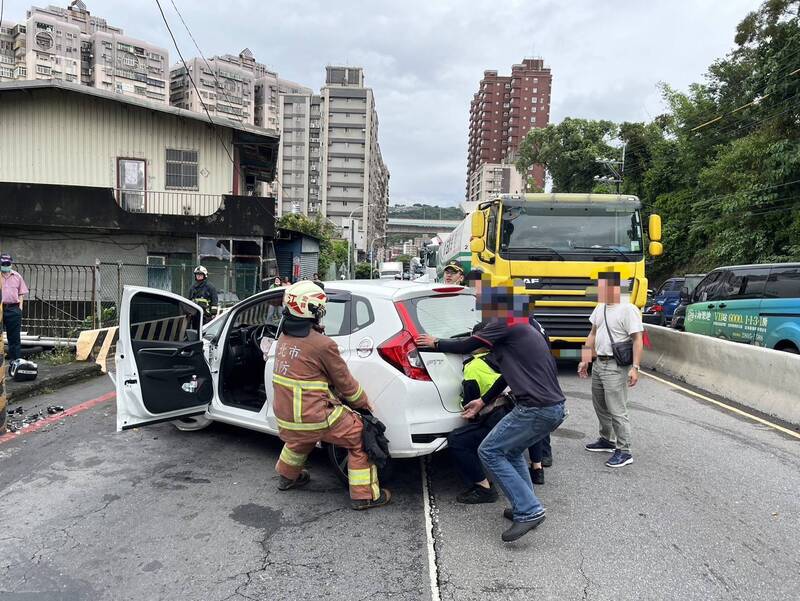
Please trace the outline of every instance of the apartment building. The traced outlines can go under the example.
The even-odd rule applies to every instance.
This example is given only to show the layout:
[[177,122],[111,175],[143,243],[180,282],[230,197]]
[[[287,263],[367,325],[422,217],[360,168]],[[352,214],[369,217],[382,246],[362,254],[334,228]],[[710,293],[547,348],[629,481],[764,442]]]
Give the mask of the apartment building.
[[477,209],[479,204],[500,194],[520,194],[526,191],[526,180],[513,164],[507,163],[483,163],[470,176],[468,198],[461,206],[465,213],[470,213]]
[[207,60],[196,58],[186,61],[186,67],[181,63],[172,68],[170,82],[170,103],[174,106],[197,112],[203,113],[207,110],[211,115],[217,115],[243,124],[254,124],[255,98],[254,92],[255,82],[254,73],[238,61],[230,60],[225,57],[213,57]]
[[[473,176],[483,164],[500,164],[512,162],[521,142],[531,128],[545,128],[549,121],[552,75],[549,67],[545,67],[542,59],[526,58],[521,63],[512,66],[511,75],[502,76],[495,70],[486,70],[471,103],[468,149],[467,182],[467,201],[471,200]],[[544,169],[537,165],[529,173],[537,187],[544,188]]]
[[320,182],[322,123],[321,96],[312,94],[308,93],[283,94],[279,96],[279,120],[281,135],[276,182],[279,214],[288,213],[301,213],[313,217],[321,212]]
[[301,84],[278,77],[277,73],[268,70],[255,81],[255,104],[254,125],[267,129],[280,129],[280,100],[283,95],[312,95],[312,89]]
[[332,66],[326,68],[326,82],[318,96],[306,89],[296,92],[281,91],[279,95],[279,119],[281,134],[276,192],[279,213],[300,213],[311,216],[322,215],[337,226],[354,241],[356,248],[367,253],[370,249],[370,241],[382,241],[386,232],[389,198],[389,171],[383,159],[378,139],[378,120],[373,91],[365,86],[363,69],[359,67]]
[[343,226],[354,221],[358,232],[352,235],[359,250],[368,251],[369,241],[380,239],[385,235],[388,210],[388,198],[389,172],[383,160],[378,139],[378,119],[373,91],[365,86],[363,69],[359,67],[329,66],[326,70],[326,82],[321,92],[322,129],[320,203],[324,215],[336,224]]
[[109,25],[104,19],[91,15],[82,1],[75,0],[66,8],[51,6],[45,8],[33,7],[28,11],[25,25],[5,22],[0,27],[0,81],[33,79],[38,80],[52,79],[87,85],[168,105],[167,82],[169,55],[166,49],[126,36],[121,28]]

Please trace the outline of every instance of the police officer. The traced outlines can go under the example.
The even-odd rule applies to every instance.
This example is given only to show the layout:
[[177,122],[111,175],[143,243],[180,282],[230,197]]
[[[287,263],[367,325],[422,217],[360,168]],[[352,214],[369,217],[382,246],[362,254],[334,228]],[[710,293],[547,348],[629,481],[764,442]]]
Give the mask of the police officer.
[[218,294],[216,289],[208,280],[208,271],[204,266],[200,265],[194,269],[195,280],[188,294],[188,298],[202,307],[206,316],[211,316],[218,311]]
[[458,262],[454,261],[450,261],[444,270],[444,283],[451,285],[464,285],[464,270]]

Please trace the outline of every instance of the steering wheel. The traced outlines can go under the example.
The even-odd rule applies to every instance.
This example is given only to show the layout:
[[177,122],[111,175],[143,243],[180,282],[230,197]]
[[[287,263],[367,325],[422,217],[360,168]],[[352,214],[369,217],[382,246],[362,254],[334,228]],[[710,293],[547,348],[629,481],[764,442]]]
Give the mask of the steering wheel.
[[263,324],[253,328],[250,335],[250,339],[253,345],[260,351],[260,340],[266,335],[275,339],[275,335],[277,332],[277,326],[270,324]]

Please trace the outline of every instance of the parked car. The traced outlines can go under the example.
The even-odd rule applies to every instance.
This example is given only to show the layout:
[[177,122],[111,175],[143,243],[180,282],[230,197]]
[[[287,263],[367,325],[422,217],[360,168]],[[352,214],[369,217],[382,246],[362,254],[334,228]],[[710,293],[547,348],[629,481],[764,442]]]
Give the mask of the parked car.
[[[177,295],[159,290],[139,287],[124,288],[117,353],[117,431],[173,420],[181,430],[200,430],[215,420],[275,435],[279,431],[273,411],[272,373],[276,363],[274,342],[280,318],[283,288],[265,291],[240,302],[203,329],[201,307]],[[324,324],[327,334],[336,341],[349,367],[376,406],[376,416],[386,424],[392,457],[399,458],[427,455],[445,447],[447,434],[462,424],[460,400],[461,356],[420,351],[413,342],[420,332],[440,337],[467,335],[480,319],[473,294],[468,288],[400,281],[361,280],[331,283],[325,288],[329,298]],[[346,479],[345,453],[332,447],[327,450],[339,476]]]
[[675,309],[679,303],[681,290],[684,285],[684,278],[676,277],[667,280],[655,291],[644,308],[642,318],[645,323],[663,326],[670,322]]
[[713,270],[697,285],[690,297],[685,320],[686,331],[794,353],[800,352],[800,263],[785,263],[723,267]]
[[687,274],[684,278],[684,285],[681,290],[678,304],[674,311],[669,324],[673,329],[683,331],[684,327],[686,310],[690,296],[696,286],[707,274]]

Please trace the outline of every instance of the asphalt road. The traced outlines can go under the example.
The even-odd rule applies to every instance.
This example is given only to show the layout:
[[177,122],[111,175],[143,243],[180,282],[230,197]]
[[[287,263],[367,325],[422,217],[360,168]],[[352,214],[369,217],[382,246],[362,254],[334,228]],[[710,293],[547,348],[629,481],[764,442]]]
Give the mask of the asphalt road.
[[[420,464],[416,461],[399,462],[391,487],[396,500],[390,507],[363,513],[348,509],[346,492],[333,477],[321,452],[311,456],[312,484],[300,491],[277,493],[273,466],[281,445],[267,436],[218,424],[197,433],[181,433],[168,423],[115,434],[112,400],[0,444],[0,600],[189,599],[432,599]],[[602,466],[607,455],[586,453],[581,447],[597,433],[587,384],[564,369],[562,379],[571,415],[553,438],[555,462],[538,491],[548,510],[548,520],[534,533],[509,546],[500,541],[503,503],[465,507],[453,502],[461,487],[442,452],[428,466],[435,538],[434,594],[453,600],[558,599],[800,599],[800,441],[643,378],[633,397],[634,465],[614,471]],[[56,403],[68,406],[101,396],[112,388],[102,379],[21,403],[26,409]]]

